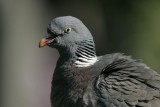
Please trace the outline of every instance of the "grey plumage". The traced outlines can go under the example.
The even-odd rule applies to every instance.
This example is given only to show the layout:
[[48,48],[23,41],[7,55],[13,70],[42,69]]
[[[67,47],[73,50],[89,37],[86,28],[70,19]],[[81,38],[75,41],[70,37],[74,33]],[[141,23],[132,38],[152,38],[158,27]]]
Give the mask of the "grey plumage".
[[85,25],[78,19],[74,17],[70,16],[66,16],[62,17],[59,17],[52,20],[48,27],[48,35],[46,39],[40,42],[40,47],[47,45],[54,48],[57,48],[60,54],[60,57],[57,63],[53,76],[51,92],[51,102],[53,107],[160,107],[160,75],[138,60],[133,59],[129,56],[120,53],[108,54],[101,56],[97,57],[96,54],[94,42],[91,34]]

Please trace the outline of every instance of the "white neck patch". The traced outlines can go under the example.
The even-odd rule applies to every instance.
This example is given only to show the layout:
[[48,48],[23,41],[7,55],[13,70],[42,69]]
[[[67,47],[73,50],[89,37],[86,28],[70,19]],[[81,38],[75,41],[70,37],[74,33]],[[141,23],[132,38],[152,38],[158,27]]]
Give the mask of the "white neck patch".
[[82,41],[78,46],[75,53],[75,58],[74,65],[77,67],[87,67],[92,65],[97,62],[97,57],[95,52],[95,48],[93,40],[92,39],[90,40]]
[[96,56],[94,57],[88,58],[84,57],[80,57],[73,63],[78,67],[87,67],[93,65],[96,61],[97,63],[97,57]]

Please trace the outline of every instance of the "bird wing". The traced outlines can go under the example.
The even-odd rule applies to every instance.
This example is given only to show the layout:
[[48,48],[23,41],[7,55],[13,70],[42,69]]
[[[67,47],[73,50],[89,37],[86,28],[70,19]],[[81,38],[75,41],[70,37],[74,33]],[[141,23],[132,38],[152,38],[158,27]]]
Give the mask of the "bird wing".
[[104,68],[101,73],[97,78],[96,82],[95,83],[95,87],[96,95],[97,93],[99,99],[98,102],[100,105],[104,105],[108,107],[160,107],[160,75],[151,69],[141,62],[142,61],[132,59],[130,56],[126,56],[122,54],[113,54],[110,60],[111,60]]

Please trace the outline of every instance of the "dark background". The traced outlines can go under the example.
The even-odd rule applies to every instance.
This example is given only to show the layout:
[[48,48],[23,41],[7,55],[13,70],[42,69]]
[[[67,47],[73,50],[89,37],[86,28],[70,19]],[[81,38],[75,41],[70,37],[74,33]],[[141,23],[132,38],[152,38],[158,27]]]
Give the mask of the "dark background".
[[41,38],[46,34],[46,28],[51,19],[60,16],[71,15],[76,17],[82,20],[92,33],[96,44],[97,54],[102,55],[106,53],[122,52],[128,55],[132,55],[135,59],[143,59],[143,61],[153,69],[160,72],[160,5],[160,1],[156,0],[67,0],[0,0],[0,34],[1,61],[2,61],[0,66],[1,70],[0,74],[1,88],[1,107],[50,107],[50,88],[52,76],[55,65],[58,58],[58,52],[54,49],[46,47],[41,49],[38,48],[38,43]]

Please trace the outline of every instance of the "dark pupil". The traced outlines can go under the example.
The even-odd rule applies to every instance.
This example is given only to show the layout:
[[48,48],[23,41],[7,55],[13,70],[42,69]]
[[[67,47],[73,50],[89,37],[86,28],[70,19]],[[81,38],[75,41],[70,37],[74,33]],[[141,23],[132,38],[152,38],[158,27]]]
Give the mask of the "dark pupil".
[[71,31],[69,30],[71,29],[67,28],[67,32]]

